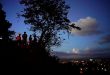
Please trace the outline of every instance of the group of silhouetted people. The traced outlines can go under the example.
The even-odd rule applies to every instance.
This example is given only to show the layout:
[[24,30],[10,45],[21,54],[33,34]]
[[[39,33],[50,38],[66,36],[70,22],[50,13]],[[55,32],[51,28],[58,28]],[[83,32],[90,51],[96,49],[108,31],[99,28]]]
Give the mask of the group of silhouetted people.
[[[37,42],[37,38],[35,34],[33,35],[33,38],[32,35],[29,36],[29,42],[27,42],[28,39],[27,38],[28,36],[26,32],[24,32],[24,34],[22,34],[22,37],[21,34],[18,34],[18,36],[16,37],[17,46],[27,46],[27,45],[31,45],[33,42]],[[33,39],[34,38],[34,39]]]

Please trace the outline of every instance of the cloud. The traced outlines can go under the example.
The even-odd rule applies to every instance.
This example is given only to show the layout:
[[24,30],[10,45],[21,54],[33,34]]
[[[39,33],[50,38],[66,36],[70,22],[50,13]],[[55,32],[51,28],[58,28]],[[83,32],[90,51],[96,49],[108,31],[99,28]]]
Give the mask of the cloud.
[[75,54],[79,54],[79,49],[75,48],[73,48],[71,52],[71,53]]
[[[84,50],[84,52],[89,54],[105,54],[106,55],[106,54],[110,54],[110,46],[104,47],[102,49],[101,47],[93,48],[93,47],[89,48],[88,49],[86,47]],[[86,49],[87,49],[87,50]]]
[[85,51],[88,51],[92,48],[87,47],[86,46]]
[[[102,58],[109,58],[110,56],[110,48],[89,48],[89,53],[85,51],[84,50],[82,54],[80,50],[80,53],[79,54],[75,54],[70,52],[71,53],[63,52],[56,52],[54,51],[53,53],[60,58],[67,58],[68,59],[73,58],[71,59],[76,58],[76,59],[79,58],[92,58],[90,57],[95,58],[99,57]],[[73,50],[74,50],[74,49],[73,48]],[[75,50],[76,50],[76,49],[75,48]]]
[[74,25],[81,27],[82,30],[80,30],[72,29],[71,32],[76,35],[85,36],[92,35],[96,35],[101,33],[101,31],[99,31],[99,25],[96,20],[97,19],[95,19],[91,17],[87,17],[83,19],[80,19],[76,22],[71,22],[76,24]]
[[59,52],[55,51],[52,53],[60,58],[69,58],[73,57],[73,54],[71,53],[63,52]]
[[110,43],[110,34],[103,36],[99,42],[97,43],[101,44],[105,44]]
[[68,51],[66,51],[66,53],[77,54],[81,53],[79,52],[81,51],[77,48],[73,48],[72,50]]

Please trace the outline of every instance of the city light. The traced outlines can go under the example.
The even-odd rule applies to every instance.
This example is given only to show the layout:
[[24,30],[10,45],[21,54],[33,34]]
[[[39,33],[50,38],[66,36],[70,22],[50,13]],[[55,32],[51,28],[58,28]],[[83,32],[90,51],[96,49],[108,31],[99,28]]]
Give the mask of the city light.
[[[88,59],[88,60],[85,60],[83,59],[83,60],[72,60],[71,63],[74,69],[74,65],[79,66],[80,74],[83,75],[83,74],[85,75],[87,73],[90,71],[94,73],[101,73],[102,71],[103,73],[110,73],[110,64],[109,63],[110,63],[110,61],[102,60],[100,59],[100,62],[99,59]],[[64,61],[62,61],[63,64],[68,64],[68,62],[64,63]],[[85,73],[85,74],[84,73]]]

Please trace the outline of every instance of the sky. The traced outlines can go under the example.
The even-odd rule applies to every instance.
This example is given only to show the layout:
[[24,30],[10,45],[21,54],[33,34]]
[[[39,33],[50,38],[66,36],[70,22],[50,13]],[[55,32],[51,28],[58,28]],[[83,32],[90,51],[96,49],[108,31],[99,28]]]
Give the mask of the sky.
[[[70,7],[70,9],[68,15],[69,20],[70,18],[71,23],[75,23],[77,27],[78,26],[82,28],[82,30],[80,31],[73,29],[72,30],[70,36],[69,34],[69,39],[67,34],[66,34],[61,37],[65,37],[66,41],[65,39],[60,47],[53,47],[52,49],[57,52],[73,53],[76,54],[110,54],[110,0],[65,0],[66,2]],[[17,18],[17,13],[21,13],[20,12],[23,8],[24,7],[19,4],[19,0],[0,0],[1,4],[2,3],[4,11],[5,11],[7,16],[6,18],[13,24],[11,28],[11,30],[17,31],[15,32],[18,33],[23,33],[25,31],[29,34],[33,33],[29,31],[29,26],[24,24],[23,18]]]

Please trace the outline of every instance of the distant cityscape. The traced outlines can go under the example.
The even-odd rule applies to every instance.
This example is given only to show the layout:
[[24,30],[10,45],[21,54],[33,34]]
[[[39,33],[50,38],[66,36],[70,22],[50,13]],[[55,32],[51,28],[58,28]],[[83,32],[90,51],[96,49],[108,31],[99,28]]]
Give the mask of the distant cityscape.
[[52,53],[54,54],[60,58],[60,59],[59,63],[63,64],[67,64],[72,66],[74,70],[74,67],[78,68],[80,72],[80,75],[90,75],[88,74],[95,75],[99,74],[104,75],[102,74],[106,75],[109,75],[110,73],[110,55],[109,54],[107,55],[103,54],[105,55],[101,54],[97,55],[91,55],[87,54],[89,55],[83,54],[76,54],[61,52],[56,52]]
[[77,66],[78,67],[80,71],[80,75],[85,75],[89,73],[89,74],[92,73],[92,75],[100,74],[103,75],[104,74],[105,75],[109,75],[110,73],[110,59],[95,59],[89,58],[91,59],[64,59],[60,60],[60,63],[65,64],[70,64],[74,67]]

